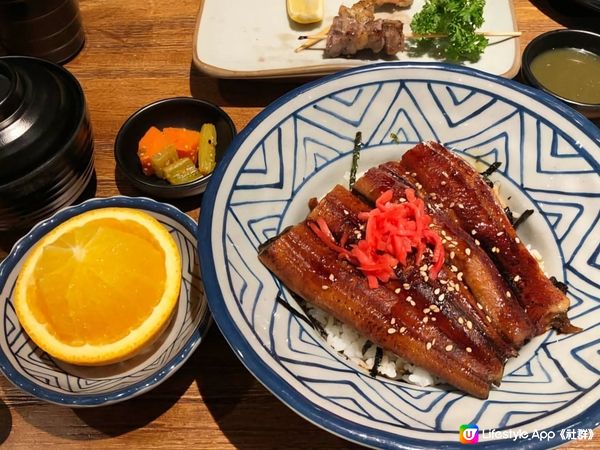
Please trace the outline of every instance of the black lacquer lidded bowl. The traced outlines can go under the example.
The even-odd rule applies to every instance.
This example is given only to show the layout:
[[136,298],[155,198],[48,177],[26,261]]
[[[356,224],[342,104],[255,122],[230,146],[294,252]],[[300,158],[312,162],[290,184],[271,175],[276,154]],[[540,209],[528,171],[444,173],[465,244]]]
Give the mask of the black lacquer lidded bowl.
[[27,228],[61,208],[71,204],[81,195],[93,175],[93,138],[83,91],[74,76],[62,67],[42,59],[10,56],[0,58],[0,230]]

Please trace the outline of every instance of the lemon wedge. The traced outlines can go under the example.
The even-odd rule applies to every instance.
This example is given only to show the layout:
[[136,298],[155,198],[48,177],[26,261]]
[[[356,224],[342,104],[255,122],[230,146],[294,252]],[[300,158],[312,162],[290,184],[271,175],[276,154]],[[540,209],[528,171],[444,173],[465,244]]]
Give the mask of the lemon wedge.
[[290,19],[301,24],[307,24],[319,22],[323,19],[323,0],[287,0],[287,12]]

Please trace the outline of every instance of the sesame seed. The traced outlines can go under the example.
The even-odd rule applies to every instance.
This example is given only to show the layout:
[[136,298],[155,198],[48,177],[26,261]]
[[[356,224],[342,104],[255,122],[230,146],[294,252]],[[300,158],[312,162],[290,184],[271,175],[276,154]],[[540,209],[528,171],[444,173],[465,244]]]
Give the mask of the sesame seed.
[[471,347],[466,347],[466,349],[467,353],[471,353],[472,351]]
[[392,325],[395,324],[396,320],[395,318],[392,318],[390,322]]
[[446,239],[442,239],[442,243],[445,244],[448,242]]
[[448,352],[452,351],[453,347],[453,345],[447,345],[445,348],[446,351]]
[[451,208],[455,206],[455,202],[451,202],[449,206]]
[[422,185],[421,184],[417,182],[416,184],[415,182],[415,186],[419,189],[422,189]]
[[404,333],[406,330],[406,326],[405,328],[404,326],[400,328],[400,333]]
[[480,241],[476,239],[475,238],[475,242],[477,246],[480,246]]
[[329,280],[334,281],[335,281],[335,278],[333,274],[330,274],[329,276]]
[[501,236],[505,233],[503,232],[499,232],[498,231],[497,236]]
[[394,328],[389,328],[387,332],[389,333],[387,334],[393,334],[397,332],[398,331]]
[[329,289],[329,286],[325,285],[322,285],[322,289],[325,290]]
[[429,319],[429,318],[428,316],[424,316],[422,320],[424,322],[422,323],[427,323]]
[[428,269],[428,265],[426,264],[425,264],[421,266],[419,270],[422,271],[426,271]]
[[472,235],[476,235],[477,232],[474,228],[471,232]]
[[404,282],[403,287],[405,290],[409,290],[411,286],[409,285],[411,284],[405,283]]
[[471,252],[471,249],[470,248],[466,248],[465,250],[465,254],[468,256],[470,256]]
[[458,272],[458,268],[454,265],[451,265],[451,271],[454,272]]
[[435,345],[436,340],[435,337],[432,341],[432,345]]
[[512,296],[510,291],[507,291],[506,294],[507,297],[510,298],[512,297],[510,296]]
[[450,286],[447,288],[448,292],[453,292],[455,290],[453,286]]
[[418,175],[414,172],[410,174],[414,177],[415,177]]
[[443,293],[439,295],[438,299],[439,301],[443,301],[445,297],[445,293],[444,295]]
[[516,275],[513,280],[515,281],[513,282],[517,282],[520,281],[521,277],[518,275]]
[[471,330],[473,326],[472,322],[469,319],[466,323],[468,329]]
[[459,324],[463,325],[464,323],[464,319],[461,317],[460,316],[458,320]]
[[446,185],[446,181],[442,181],[441,184],[442,185]]
[[477,306],[481,311],[483,308],[483,306],[478,302],[477,301]]
[[439,312],[440,310],[440,308],[436,305],[434,304],[430,306],[431,310],[435,312]]
[[412,296],[407,296],[406,299],[407,302],[411,302],[412,300]]
[[399,294],[401,291],[401,289],[399,288],[397,288],[394,290],[395,294]]
[[434,294],[437,295],[440,293],[440,289],[438,288],[437,288],[434,290]]
[[455,255],[455,253],[456,252],[452,251],[450,253],[450,259],[454,259]]
[[464,273],[460,272],[457,275],[457,279],[460,281],[462,281],[463,274]]
[[431,342],[427,342],[426,346],[427,350],[430,350],[432,346],[432,343]]
[[424,275],[423,278],[426,283],[429,279],[430,278],[426,275]]
[[349,213],[345,208],[343,211],[344,215],[349,215]]
[[490,324],[492,321],[492,320],[490,316],[486,315],[486,319]]
[[423,308],[423,313],[426,314],[427,314],[431,311],[430,308],[425,308],[424,310]]
[[415,302],[411,300],[409,303],[412,305],[410,306],[414,306],[412,307],[416,306],[416,303]]
[[436,321],[437,320],[435,316],[432,316],[431,319],[432,321]]
[[443,279],[441,279],[439,280],[440,284],[445,285],[449,282],[448,281]]
[[461,209],[464,209],[464,205],[462,203],[458,203],[458,207]]
[[515,239],[515,243],[519,244],[521,242],[519,238],[517,236]]

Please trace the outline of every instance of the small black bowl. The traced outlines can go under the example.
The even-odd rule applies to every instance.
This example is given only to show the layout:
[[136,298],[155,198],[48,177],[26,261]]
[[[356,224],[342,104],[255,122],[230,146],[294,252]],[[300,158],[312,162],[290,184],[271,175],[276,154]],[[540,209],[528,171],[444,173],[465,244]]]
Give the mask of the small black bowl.
[[166,181],[155,176],[148,176],[143,173],[141,165],[137,155],[138,145],[140,140],[152,125],[160,129],[167,127],[180,127],[199,131],[203,123],[212,123],[216,126],[217,136],[216,158],[217,164],[236,134],[236,128],[230,117],[219,107],[209,102],[189,97],[175,97],[157,101],[146,106],[137,111],[123,124],[116,137],[114,148],[115,159],[118,167],[135,187],[152,197],[161,198],[183,198],[203,193],[210,178],[210,174],[192,182],[179,185],[171,185]]
[[[595,118],[600,117],[600,104],[584,103],[564,98],[543,86],[536,78],[531,69],[531,64],[535,57],[548,50],[559,48],[573,48],[582,49],[600,55],[600,34],[588,31],[582,30],[560,29],[547,32],[536,37],[528,44],[523,53],[522,60],[522,74],[525,81],[530,84],[550,94],[578,111],[588,118]],[[577,79],[572,81],[577,84]]]

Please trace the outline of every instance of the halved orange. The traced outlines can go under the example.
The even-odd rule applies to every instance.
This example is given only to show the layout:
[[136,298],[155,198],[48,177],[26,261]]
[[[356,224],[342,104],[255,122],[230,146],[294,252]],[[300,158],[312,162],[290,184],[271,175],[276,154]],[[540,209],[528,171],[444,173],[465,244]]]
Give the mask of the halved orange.
[[100,365],[118,362],[133,356],[159,335],[167,324],[177,304],[181,282],[181,259],[176,243],[166,228],[152,216],[142,211],[128,208],[103,208],[86,212],[71,218],[58,226],[42,238],[27,255],[17,281],[14,296],[16,312],[22,326],[34,342],[50,355],[68,363],[83,365]]

